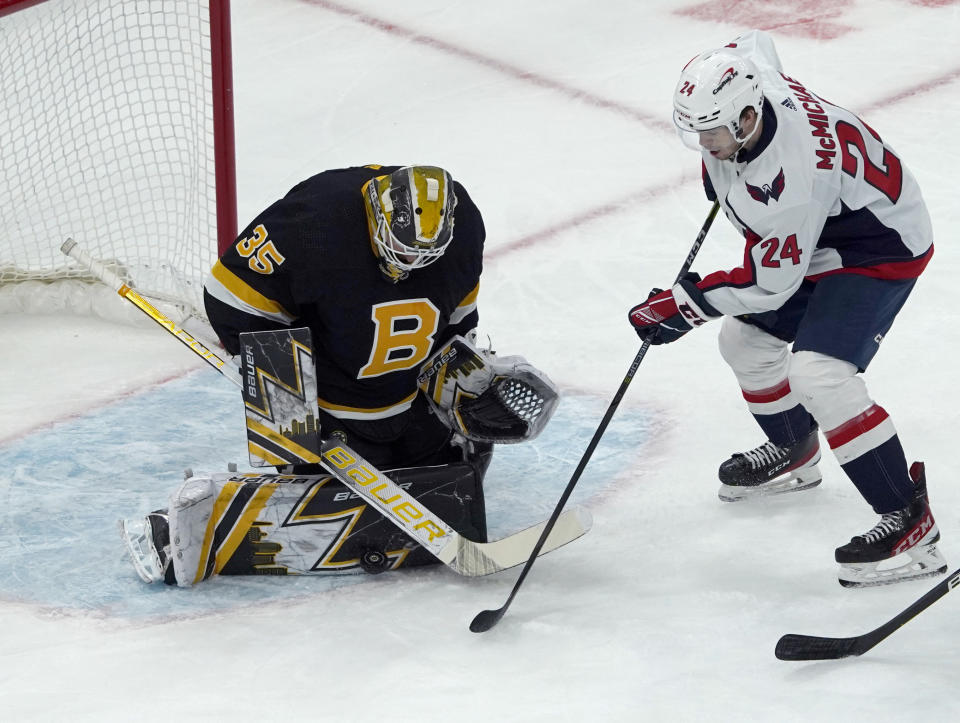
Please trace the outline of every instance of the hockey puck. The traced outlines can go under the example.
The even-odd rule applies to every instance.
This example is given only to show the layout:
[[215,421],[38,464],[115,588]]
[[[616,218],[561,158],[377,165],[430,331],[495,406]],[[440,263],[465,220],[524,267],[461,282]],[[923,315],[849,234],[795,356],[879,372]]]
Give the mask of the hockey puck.
[[378,574],[386,570],[390,566],[390,561],[385,553],[377,549],[367,549],[360,555],[360,565],[364,571],[370,574]]

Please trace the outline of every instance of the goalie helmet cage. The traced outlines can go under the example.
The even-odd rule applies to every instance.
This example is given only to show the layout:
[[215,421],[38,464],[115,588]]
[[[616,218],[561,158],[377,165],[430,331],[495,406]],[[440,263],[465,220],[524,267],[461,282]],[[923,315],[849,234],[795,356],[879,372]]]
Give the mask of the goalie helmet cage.
[[84,273],[58,251],[67,236],[79,240],[94,257],[112,267],[145,296],[172,303],[186,314],[202,313],[202,283],[221,250],[233,241],[237,231],[229,0],[0,0],[0,289],[9,289],[17,281],[80,278]]

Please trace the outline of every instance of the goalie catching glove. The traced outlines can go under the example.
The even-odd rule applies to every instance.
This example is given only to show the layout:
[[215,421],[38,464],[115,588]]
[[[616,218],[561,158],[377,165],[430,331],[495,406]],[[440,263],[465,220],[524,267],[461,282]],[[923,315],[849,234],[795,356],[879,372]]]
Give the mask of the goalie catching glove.
[[498,357],[492,350],[479,350],[465,338],[456,336],[428,360],[420,370],[418,383],[435,412],[456,433],[472,441],[496,443],[515,443],[533,439],[540,433],[554,413],[559,397],[557,388],[549,378],[521,356]]

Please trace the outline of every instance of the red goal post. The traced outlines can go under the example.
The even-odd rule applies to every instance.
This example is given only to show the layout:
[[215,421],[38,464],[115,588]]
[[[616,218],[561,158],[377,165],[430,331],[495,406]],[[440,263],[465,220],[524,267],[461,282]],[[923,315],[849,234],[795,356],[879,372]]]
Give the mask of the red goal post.
[[143,295],[181,307],[185,314],[202,312],[202,284],[219,251],[235,239],[237,222],[230,17],[229,0],[0,0],[0,295],[27,284],[80,278],[83,272],[58,251],[65,238],[74,237],[91,255],[112,267]]

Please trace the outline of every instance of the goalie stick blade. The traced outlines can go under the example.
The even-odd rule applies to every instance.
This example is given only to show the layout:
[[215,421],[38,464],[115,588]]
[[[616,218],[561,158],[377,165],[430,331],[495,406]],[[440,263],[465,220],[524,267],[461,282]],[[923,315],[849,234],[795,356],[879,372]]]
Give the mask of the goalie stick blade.
[[786,634],[780,638],[776,646],[775,654],[778,659],[788,661],[821,660],[830,660],[859,655],[868,648],[859,649],[860,638],[835,638],[811,636],[795,634]]
[[[454,555],[448,559],[448,549],[443,550],[438,556],[444,563],[459,574],[472,577],[487,575],[517,566],[527,562],[547,523],[545,521],[506,537],[489,543],[478,543],[463,537],[457,538],[455,550],[453,544],[447,546]],[[592,517],[587,509],[580,507],[573,507],[560,515],[538,555],[546,554],[586,534],[592,528]]]

